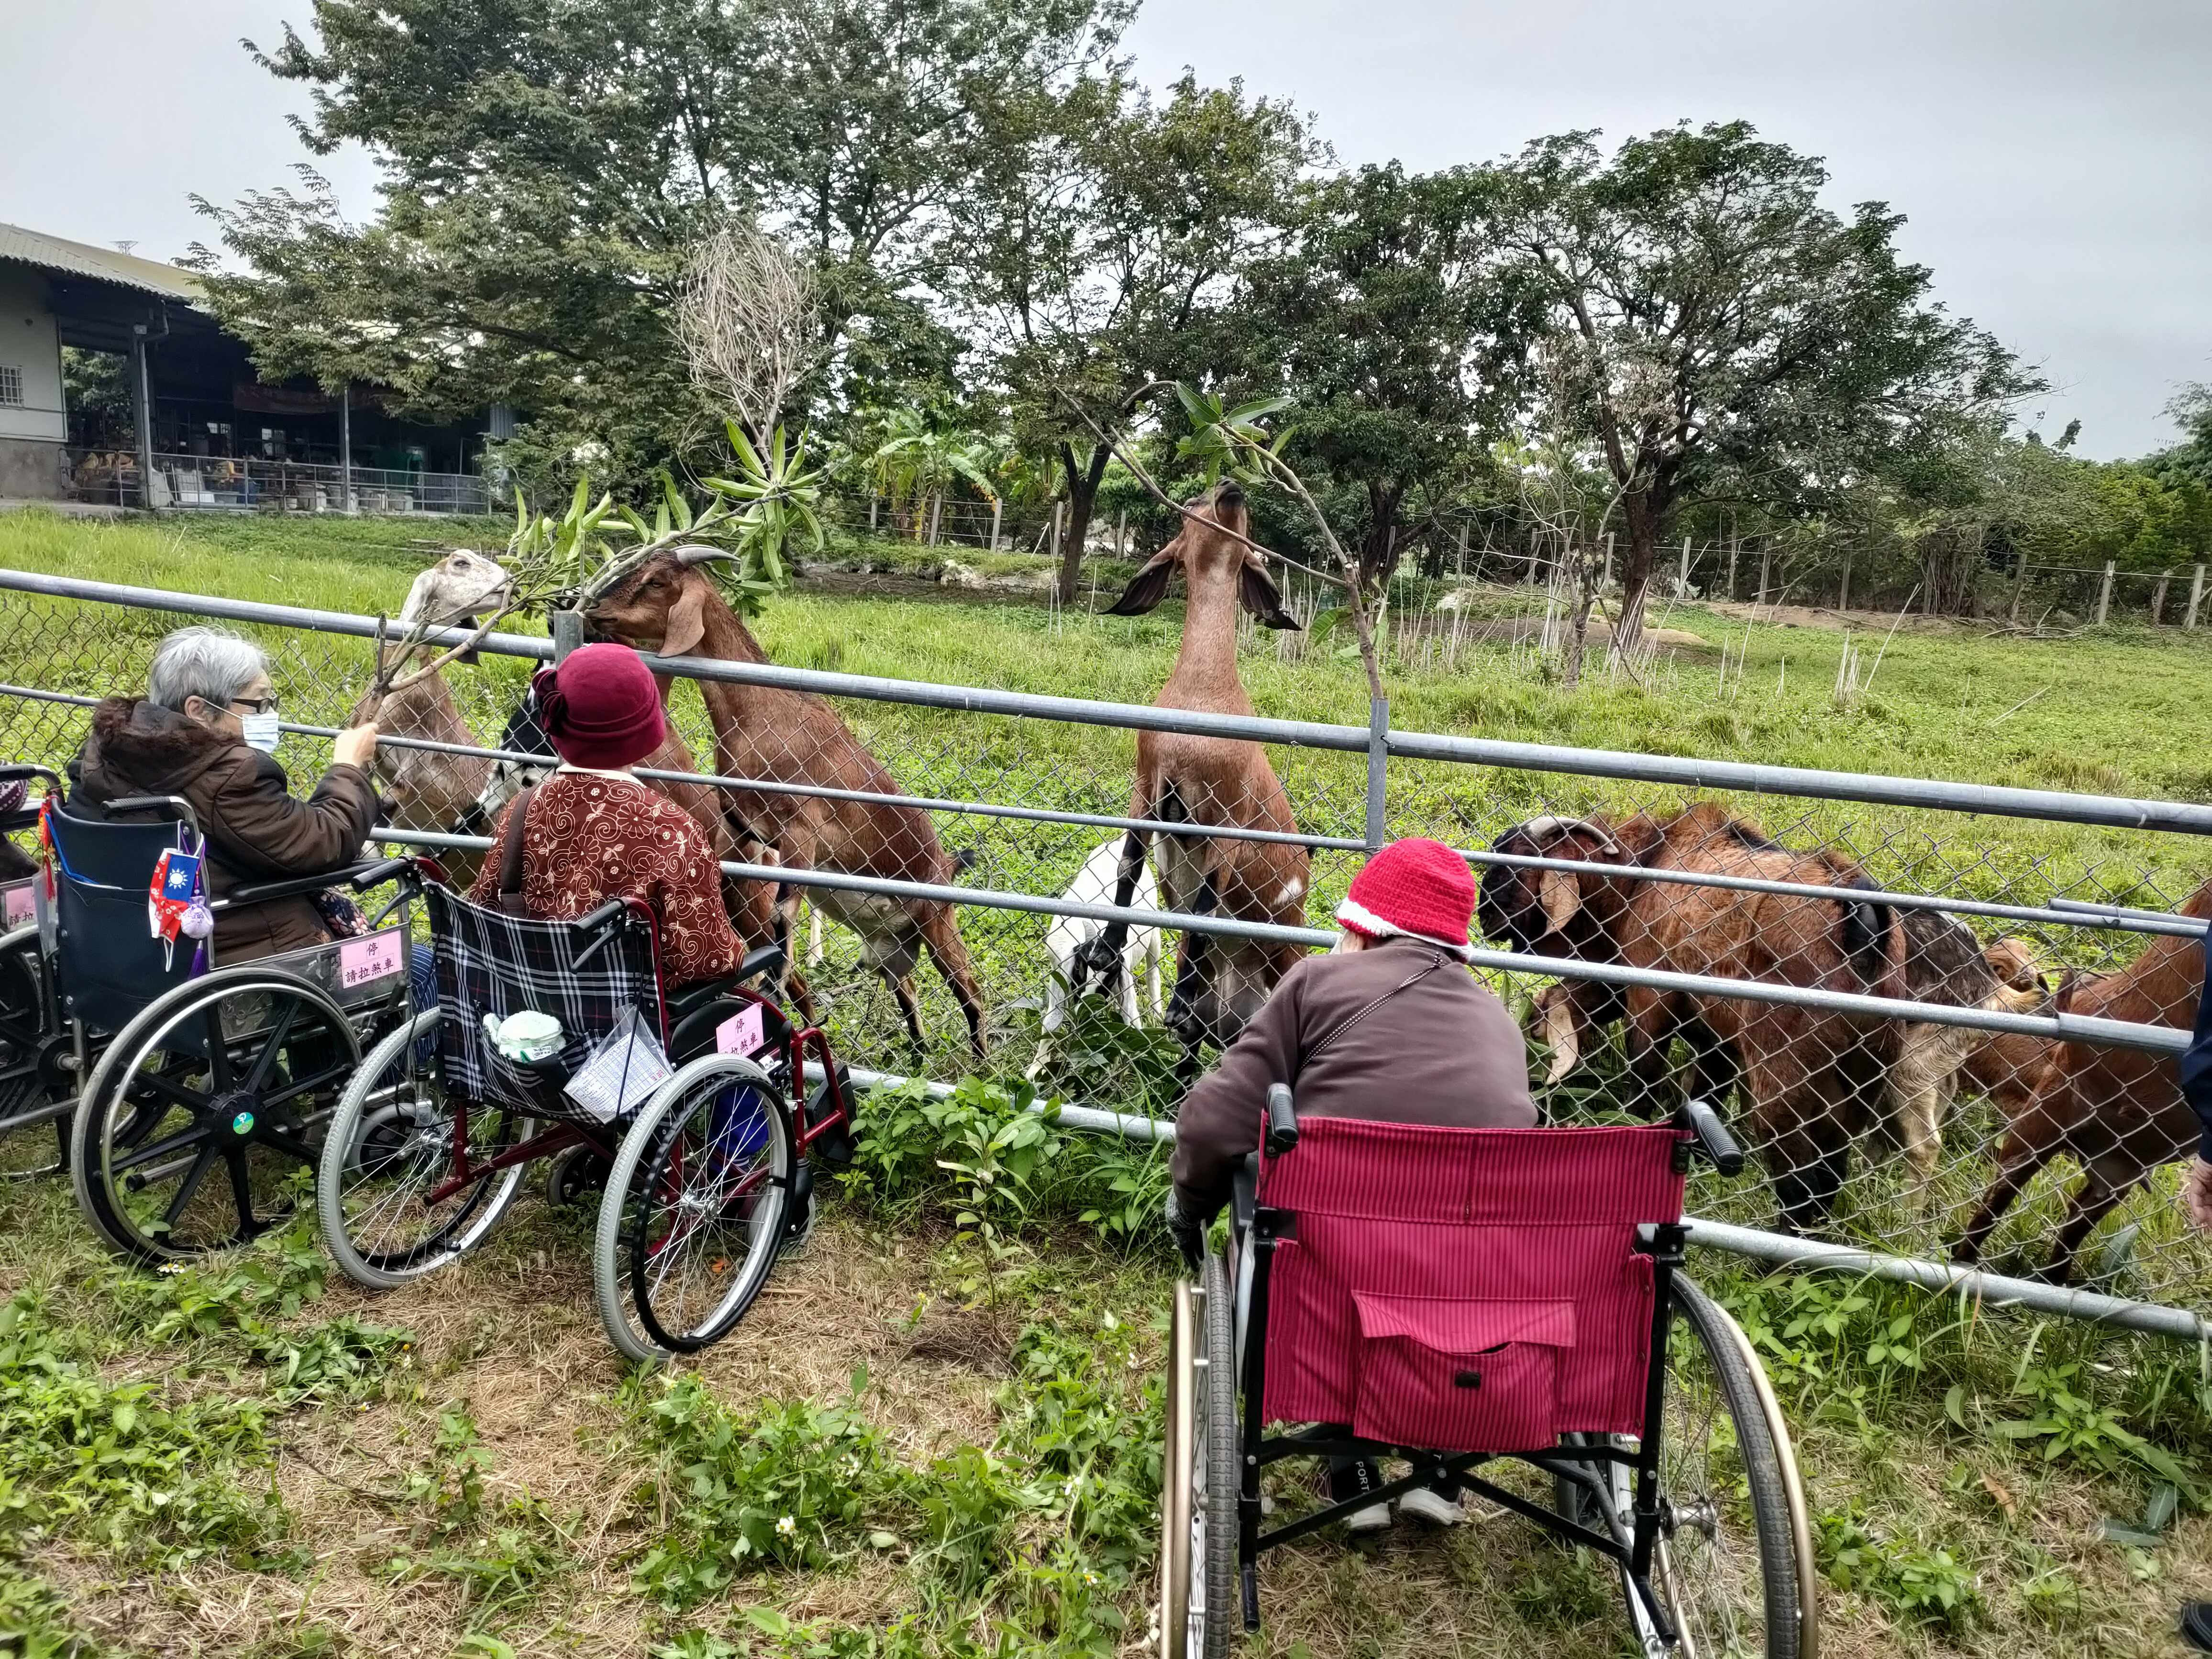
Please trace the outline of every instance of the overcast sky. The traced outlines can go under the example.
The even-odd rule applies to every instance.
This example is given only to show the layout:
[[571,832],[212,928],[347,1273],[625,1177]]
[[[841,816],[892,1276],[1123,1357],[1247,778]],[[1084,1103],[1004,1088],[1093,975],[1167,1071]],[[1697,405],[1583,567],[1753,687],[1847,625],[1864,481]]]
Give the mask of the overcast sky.
[[[2044,368],[2057,389],[2044,403],[2050,430],[2081,417],[2082,451],[2100,458],[2140,453],[2172,439],[2160,410],[2180,380],[2212,378],[2212,0],[1152,0],[1127,42],[1146,76],[1165,84],[1188,64],[1209,82],[1234,77],[1310,112],[1345,164],[1398,157],[1417,169],[1495,157],[1538,134],[1589,125],[1615,137],[1685,119],[1749,118],[1768,136],[1829,159],[1836,205],[1878,198],[1908,215],[1906,250],[1935,270],[1938,295]],[[0,53],[11,72],[0,109],[0,219],[94,243],[135,238],[140,255],[172,258],[203,232],[186,200],[194,191],[220,200],[283,182],[304,153],[283,121],[305,98],[256,68],[235,41],[276,39],[281,20],[307,17],[302,0],[0,0]],[[355,214],[374,210],[373,169],[357,155],[321,163]]]

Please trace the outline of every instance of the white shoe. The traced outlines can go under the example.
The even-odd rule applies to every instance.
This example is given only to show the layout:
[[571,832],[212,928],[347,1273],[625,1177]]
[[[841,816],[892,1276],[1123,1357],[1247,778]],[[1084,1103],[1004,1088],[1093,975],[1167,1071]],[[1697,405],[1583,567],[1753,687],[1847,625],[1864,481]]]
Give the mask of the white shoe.
[[1389,1529],[1392,1523],[1390,1506],[1388,1503],[1376,1503],[1352,1513],[1344,1523],[1348,1532],[1353,1534],[1363,1534]]
[[1448,1527],[1461,1524],[1465,1519],[1465,1512],[1457,1502],[1448,1500],[1428,1486],[1414,1487],[1398,1499],[1398,1508],[1401,1515],[1410,1515],[1433,1526]]

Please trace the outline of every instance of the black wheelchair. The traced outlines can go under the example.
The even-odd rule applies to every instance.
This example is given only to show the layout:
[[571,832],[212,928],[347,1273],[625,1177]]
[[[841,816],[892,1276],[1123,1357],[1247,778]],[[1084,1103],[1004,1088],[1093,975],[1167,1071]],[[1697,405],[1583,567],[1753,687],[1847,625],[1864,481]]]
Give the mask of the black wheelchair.
[[[123,1258],[152,1265],[250,1241],[291,1214],[295,1172],[313,1166],[321,1129],[368,1042],[408,1017],[407,928],[386,908],[365,935],[225,968],[216,958],[214,940],[158,940],[149,927],[149,884],[164,851],[196,849],[204,841],[190,803],[174,796],[131,798],[111,802],[102,820],[70,814],[60,778],[41,768],[8,768],[46,782],[40,820],[50,862],[34,887],[36,957],[16,956],[38,979],[37,1086],[52,1096],[17,1115],[68,1118],[67,1162],[81,1211]],[[362,892],[389,881],[402,861],[388,860],[232,890],[213,911],[348,884]]]
[[[528,1165],[544,1165],[548,1198],[566,1204],[600,1194],[592,1243],[593,1297],[610,1339],[625,1357],[644,1363],[699,1350],[728,1334],[754,1303],[781,1251],[809,1228],[813,1155],[831,1164],[849,1160],[849,1081],[818,1027],[796,1028],[757,984],[774,981],[783,963],[781,945],[753,951],[734,975],[669,993],[663,981],[653,915],[635,901],[613,900],[573,922],[520,916],[472,903],[449,890],[434,859],[421,858],[407,881],[427,902],[437,979],[437,1002],[387,1036],[361,1065],[330,1126],[317,1177],[317,1210],[323,1242],[346,1275],[370,1289],[392,1288],[447,1266],[488,1236],[516,1197]],[[533,1059],[510,1058],[483,1024],[528,1011],[558,1020],[559,1051]]]
[[[58,1175],[66,1172],[69,1121],[81,1074],[80,1058],[57,1009],[52,977],[39,920],[44,909],[44,883],[36,865],[9,841],[0,840],[7,860],[0,879],[0,1140],[9,1175]],[[0,785],[43,780],[50,793],[58,799],[61,781],[42,767],[0,764]],[[32,831],[36,829],[40,807],[33,802],[0,815],[0,838]],[[53,1155],[50,1162],[21,1167],[39,1138],[27,1132],[43,1127],[52,1133]]]

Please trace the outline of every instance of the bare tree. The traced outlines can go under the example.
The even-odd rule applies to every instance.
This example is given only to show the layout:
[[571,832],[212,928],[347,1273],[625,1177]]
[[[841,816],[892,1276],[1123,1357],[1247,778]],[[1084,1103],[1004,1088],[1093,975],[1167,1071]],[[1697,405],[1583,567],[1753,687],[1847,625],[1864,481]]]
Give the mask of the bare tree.
[[811,270],[797,260],[774,236],[750,225],[733,223],[701,243],[687,265],[674,310],[673,326],[694,385],[709,406],[739,426],[757,443],[765,443],[795,387],[817,367],[822,354],[817,283]]

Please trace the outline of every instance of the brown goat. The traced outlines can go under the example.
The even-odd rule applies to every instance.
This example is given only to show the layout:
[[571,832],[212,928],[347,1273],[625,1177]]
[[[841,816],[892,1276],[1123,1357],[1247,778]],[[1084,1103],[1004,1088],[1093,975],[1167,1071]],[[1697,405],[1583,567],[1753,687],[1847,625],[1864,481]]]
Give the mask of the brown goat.
[[[1154,706],[1250,717],[1254,711],[1237,667],[1237,631],[1239,605],[1271,628],[1295,629],[1259,553],[1238,538],[1249,533],[1245,497],[1237,484],[1225,482],[1199,502],[1177,534],[1133,579],[1108,614],[1138,616],[1158,607],[1179,568],[1188,596],[1178,655]],[[1130,817],[1237,826],[1295,834],[1297,827],[1286,794],[1259,743],[1144,730],[1139,732]],[[1310,860],[1303,845],[1163,834],[1153,854],[1163,901],[1170,909],[1290,927],[1303,926]],[[1234,1038],[1304,951],[1304,947],[1193,934],[1182,939],[1167,1023],[1184,1043],[1188,1071],[1202,1040],[1225,1045]],[[1120,966],[1127,925],[1109,922],[1079,957],[1079,966],[1109,986]],[[1133,830],[1125,835],[1113,902],[1127,908],[1146,854],[1148,835]]]
[[[1587,862],[1587,872],[1492,866],[1482,881],[1478,908],[1484,933],[1526,951],[1666,971],[1891,996],[1902,993],[1903,937],[1887,906],[1607,876],[1607,865],[1676,869],[1826,886],[1868,886],[1858,866],[1832,852],[1794,853],[1771,842],[1755,825],[1705,804],[1664,821],[1644,814],[1624,820],[1540,819],[1505,832],[1495,851]],[[1692,1089],[1717,1097],[1739,1085],[1787,1228],[1798,1231],[1825,1220],[1844,1180],[1852,1139],[1870,1125],[1897,1035],[1889,1023],[1849,1013],[1647,988],[1591,988],[1554,997],[1542,1012],[1562,1030],[1584,1032],[1616,1017],[1626,1021],[1627,1057],[1648,1115],[1670,1103],[1672,1042],[1681,1037],[1692,1054]]]
[[[950,884],[960,867],[941,846],[929,816],[920,808],[733,789],[723,793],[723,806],[740,839],[758,842],[785,866],[928,884]],[[729,776],[877,793],[899,793],[897,783],[823,698],[775,688],[702,679],[698,686],[716,733],[717,770]],[[654,556],[599,597],[586,613],[586,631],[660,656],[701,656],[749,664],[768,661],[760,646],[697,564],[709,553],[687,550]],[[953,908],[943,902],[815,889],[811,903],[861,937],[869,963],[890,982],[915,1044],[925,1042],[912,976],[924,945],[960,1002],[975,1053],[984,1054],[983,1006]],[[787,943],[797,897],[788,893],[779,906],[779,925]]]
[[[496,765],[488,758],[381,744],[374,764],[387,804],[386,821],[396,828],[439,833],[483,835],[527,779],[520,765]],[[512,584],[507,569],[487,555],[454,549],[416,577],[396,620],[404,628],[418,623],[473,627],[478,613],[496,609]],[[442,674],[434,672],[380,700],[373,709],[367,697],[356,707],[353,720],[376,718],[381,734],[482,748],[482,740],[459,712]],[[732,859],[735,848],[715,791],[709,786],[665,781],[653,786],[687,810],[706,831],[718,861]],[[736,931],[749,945],[765,942],[773,936],[772,895],[759,884],[724,879],[724,896]],[[690,772],[697,769],[687,747],[672,723],[661,744],[639,764],[650,769]],[[437,856],[450,878],[464,889],[473,881],[485,854],[476,849],[441,848]],[[499,746],[515,748],[518,731],[528,727],[531,748],[552,755],[529,702],[508,723]],[[659,683],[665,702],[669,682]]]
[[[2159,1165],[2189,1154],[2198,1143],[2202,1129],[2181,1093],[2177,1055],[2069,1042],[2054,1043],[2025,1108],[2010,1118],[1997,1148],[1998,1170],[1954,1254],[1960,1261],[1978,1261],[1993,1230],[2022,1189],[2052,1158],[2069,1156],[2084,1171],[2044,1273],[2054,1282],[2064,1282],[2082,1245],[2096,1225]],[[2160,935],[2126,968],[2063,986],[2056,1008],[2075,1015],[2189,1029],[2206,978],[2203,939]],[[2193,919],[2212,918],[2212,881],[2206,882],[2178,912]]]

